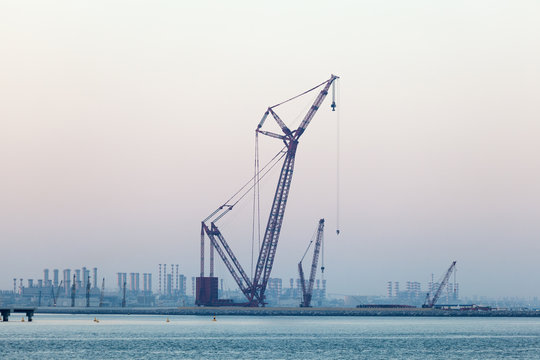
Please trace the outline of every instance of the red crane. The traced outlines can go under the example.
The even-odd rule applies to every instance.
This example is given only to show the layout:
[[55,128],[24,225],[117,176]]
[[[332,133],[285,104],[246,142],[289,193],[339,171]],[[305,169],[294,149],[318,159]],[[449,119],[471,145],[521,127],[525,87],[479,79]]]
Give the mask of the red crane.
[[[210,276],[213,277],[213,250],[216,250],[248,301],[246,305],[251,306],[265,306],[265,291],[273,265],[294,169],[295,157],[299,140],[324,100],[328,94],[329,89],[338,77],[332,74],[330,79],[296,96],[267,109],[257,127],[256,134],[261,134],[282,140],[285,147],[245,185],[235,195],[202,221],[201,228],[201,278],[204,278],[204,243],[205,233],[210,240]],[[263,239],[261,244],[253,278],[252,280],[243,269],[217,226],[216,222],[232,209],[247,193],[242,194],[236,202],[230,202],[255,179],[255,183],[259,181],[284,157],[284,159]],[[274,110],[279,106],[317,89],[322,88],[318,95],[297,129],[291,131]],[[276,121],[283,133],[278,134],[261,129],[269,115]],[[331,106],[335,110],[335,98]],[[252,189],[254,185],[248,191]]]
[[298,264],[298,267],[301,284],[303,298],[300,307],[310,307],[311,300],[317,267],[320,249],[324,236],[324,219],[320,219],[318,226],[317,233],[313,255],[311,270],[309,280],[307,287],[306,286],[304,274],[302,264],[302,262],[313,242],[311,241],[302,258]]
[[442,291],[445,287],[446,286],[451,275],[455,268],[456,262],[457,261],[453,261],[446,273],[438,288],[432,298],[430,298],[430,293],[428,292],[426,296],[425,302],[422,307],[425,308],[433,308],[433,307],[438,300]]

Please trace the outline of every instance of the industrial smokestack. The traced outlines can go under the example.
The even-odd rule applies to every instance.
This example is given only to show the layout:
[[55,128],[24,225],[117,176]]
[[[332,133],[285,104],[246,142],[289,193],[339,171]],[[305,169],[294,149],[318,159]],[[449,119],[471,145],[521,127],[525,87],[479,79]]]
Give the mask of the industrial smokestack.
[[68,296],[71,285],[71,270],[69,269],[64,269],[63,274],[64,291],[66,296]]
[[143,273],[143,291],[146,292],[148,291],[148,278],[147,273]]
[[75,275],[75,283],[77,288],[80,288],[81,286],[81,271],[80,269],[76,269],[75,272],[74,277]]
[[58,286],[59,282],[59,271],[58,269],[54,269],[53,272],[53,284],[56,288]]
[[81,273],[82,279],[82,287],[85,288],[86,288],[88,278],[87,275],[87,269],[86,267],[82,267]]
[[45,269],[43,270],[44,274],[44,282],[45,286],[48,286],[49,284],[49,269]]
[[97,280],[98,282],[97,278],[98,279],[97,267],[94,267],[93,270],[93,288],[97,288],[98,287]]

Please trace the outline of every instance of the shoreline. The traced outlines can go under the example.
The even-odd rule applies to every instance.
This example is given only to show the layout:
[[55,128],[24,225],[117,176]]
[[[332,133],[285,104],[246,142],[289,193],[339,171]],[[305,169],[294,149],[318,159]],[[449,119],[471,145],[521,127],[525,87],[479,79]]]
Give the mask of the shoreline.
[[269,308],[229,307],[146,307],[132,307],[120,308],[112,307],[108,308],[88,307],[35,307],[35,314],[62,314],[115,315],[195,315],[209,316],[218,315],[243,316],[389,316],[422,317],[540,317],[540,311],[517,311],[507,310],[501,311],[449,310],[414,308],[407,309],[357,308],[284,308],[275,307]]

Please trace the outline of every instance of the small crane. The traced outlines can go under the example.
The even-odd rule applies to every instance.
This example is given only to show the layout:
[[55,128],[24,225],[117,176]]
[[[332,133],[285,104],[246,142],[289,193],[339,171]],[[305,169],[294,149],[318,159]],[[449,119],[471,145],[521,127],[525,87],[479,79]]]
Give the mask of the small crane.
[[[298,264],[298,267],[302,291],[303,298],[300,307],[310,307],[310,303],[312,298],[313,287],[315,279],[317,268],[319,255],[324,236],[324,219],[320,219],[319,221],[316,240],[315,245],[309,281],[306,288],[305,278],[302,266],[302,262],[306,255],[313,242],[312,239],[302,258]],[[320,268],[323,272],[324,267]]]
[[[201,241],[201,278],[204,277],[204,264],[205,234],[210,240],[210,276],[213,276],[213,251],[216,250],[247,300],[246,306],[266,306],[265,293],[273,266],[289,194],[294,168],[297,149],[299,140],[306,130],[328,94],[330,87],[339,77],[332,74],[329,79],[302,93],[278,104],[268,107],[254,132],[281,140],[285,145],[268,164],[256,173],[253,179],[258,183],[279,160],[284,158],[279,178],[263,238],[261,243],[253,277],[249,277],[243,268],[216,224],[222,217],[232,210],[235,205],[245,196],[246,185],[202,221],[200,237]],[[317,89],[321,90],[304,117],[298,128],[291,130],[279,116],[276,112],[278,107],[308,93]],[[275,120],[283,134],[263,130],[263,126],[267,118]],[[336,107],[334,98],[332,109]],[[265,169],[267,165],[270,169]],[[248,187],[248,191],[252,189]]]
[[430,296],[430,292],[427,293],[425,301],[423,305],[421,306],[424,308],[433,308],[440,296],[442,291],[446,286],[451,275],[455,268],[456,262],[457,261],[453,261],[446,273],[438,288],[432,298]]

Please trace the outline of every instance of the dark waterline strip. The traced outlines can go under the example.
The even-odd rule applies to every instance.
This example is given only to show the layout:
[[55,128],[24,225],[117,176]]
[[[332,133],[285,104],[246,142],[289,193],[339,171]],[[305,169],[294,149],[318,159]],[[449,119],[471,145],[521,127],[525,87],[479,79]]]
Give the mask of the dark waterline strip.
[[183,307],[167,308],[163,307],[151,308],[129,308],[113,307],[109,308],[83,307],[37,307],[34,313],[65,314],[87,314],[146,315],[202,315],[207,316],[217,315],[260,316],[394,316],[417,317],[540,317],[540,311],[515,311],[511,310],[497,311],[475,311],[428,309],[417,308],[403,309],[384,309],[372,308],[368,309],[348,308],[269,308],[229,307]]

